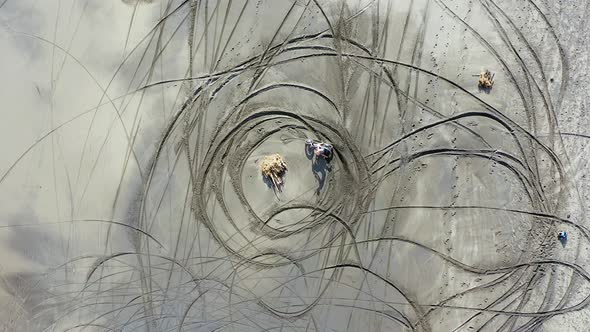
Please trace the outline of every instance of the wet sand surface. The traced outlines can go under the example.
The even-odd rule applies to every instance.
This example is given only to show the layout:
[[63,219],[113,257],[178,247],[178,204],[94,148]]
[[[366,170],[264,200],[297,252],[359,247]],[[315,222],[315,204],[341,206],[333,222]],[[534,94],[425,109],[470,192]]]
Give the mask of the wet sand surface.
[[[429,0],[152,0],[148,1],[0,0],[1,97],[0,222],[0,313],[2,331],[586,331],[590,320],[590,232],[587,217],[590,180],[586,158],[590,141],[588,102],[590,32],[587,28],[588,6],[585,1]],[[279,152],[287,163],[284,187],[279,191],[260,175],[261,158]],[[333,144],[335,153],[330,161],[315,157],[304,144],[308,138]],[[477,75],[487,68],[495,74],[492,90],[477,89]],[[569,233],[566,243],[557,240],[559,230]]]

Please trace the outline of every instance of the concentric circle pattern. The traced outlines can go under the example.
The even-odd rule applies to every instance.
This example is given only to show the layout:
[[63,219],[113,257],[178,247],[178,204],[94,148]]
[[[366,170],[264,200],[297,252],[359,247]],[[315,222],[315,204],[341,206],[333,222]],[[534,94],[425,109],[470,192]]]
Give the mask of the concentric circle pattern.
[[[76,45],[77,35],[60,38],[61,20],[40,36],[7,28],[7,35],[34,41],[36,51],[52,60],[34,70],[51,72],[48,89],[25,85],[48,104],[49,131],[38,136],[3,171],[0,184],[12,189],[16,177],[39,197],[21,211],[50,211],[25,224],[25,213],[10,215],[16,222],[1,226],[6,244],[3,296],[15,303],[5,315],[7,330],[24,331],[478,331],[585,331],[590,300],[590,235],[586,215],[590,187],[587,182],[585,95],[576,95],[588,60],[577,51],[582,42],[574,39],[568,22],[558,22],[568,6],[564,1],[452,0],[210,0],[130,1],[80,4],[57,0],[55,12],[70,19],[77,32],[120,31],[103,38],[120,49],[98,48],[89,36],[85,47],[62,47],[63,39]],[[67,89],[59,85],[62,73],[86,73],[99,94],[72,96],[66,102],[56,97]],[[261,175],[261,160],[279,153],[288,166],[280,188]],[[333,144],[332,158],[316,157],[306,140]],[[88,108],[61,123],[59,109],[76,102]],[[492,71],[495,84],[489,89],[477,89],[480,72]],[[45,183],[36,185],[37,169],[49,172]],[[124,21],[107,20],[121,10]],[[0,17],[7,24],[17,24],[15,17]],[[556,238],[559,231],[567,231],[567,240]]]

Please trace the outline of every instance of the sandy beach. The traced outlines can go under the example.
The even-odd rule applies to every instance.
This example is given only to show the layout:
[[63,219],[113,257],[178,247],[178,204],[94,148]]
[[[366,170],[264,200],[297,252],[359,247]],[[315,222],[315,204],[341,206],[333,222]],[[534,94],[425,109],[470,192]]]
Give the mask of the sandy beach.
[[[587,159],[590,134],[588,57],[590,12],[585,1],[431,0],[46,0],[0,0],[0,78],[2,156],[0,163],[0,309],[2,331],[421,331],[587,331],[590,320],[590,225],[587,218],[590,177]],[[276,153],[284,159],[286,168],[279,188],[261,174],[261,161]],[[307,140],[332,144],[331,159],[315,155]],[[493,74],[492,87],[478,87],[478,76],[487,69]],[[558,239],[558,232],[567,232],[567,239]]]

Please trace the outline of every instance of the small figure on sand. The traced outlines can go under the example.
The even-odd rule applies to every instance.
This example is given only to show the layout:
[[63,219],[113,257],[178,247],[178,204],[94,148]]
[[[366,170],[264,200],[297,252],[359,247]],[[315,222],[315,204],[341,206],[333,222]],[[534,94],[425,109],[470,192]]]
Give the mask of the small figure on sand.
[[321,190],[324,186],[328,174],[326,173],[331,171],[331,166],[330,162],[334,155],[334,148],[332,144],[323,142],[315,142],[311,139],[307,139],[305,145],[305,149],[307,157],[311,161],[312,171],[318,183],[318,187],[316,191],[316,195],[319,195]]
[[274,187],[280,191],[282,191],[282,187],[284,184],[283,178],[287,170],[287,166],[282,156],[278,154],[272,154],[264,157],[260,165],[262,174],[265,179],[270,181]]
[[316,143],[311,139],[307,139],[306,142],[306,148],[312,150],[317,159],[318,158],[321,157],[325,159],[329,162],[331,159],[333,155],[333,147],[332,145],[328,143],[320,142]]
[[559,232],[558,233],[558,239],[563,247],[565,248],[566,244],[567,244],[568,236],[566,231],[561,231]]
[[488,92],[492,89],[494,82],[494,78],[495,74],[493,74],[488,70],[486,68],[486,70],[482,72],[477,76],[479,76],[478,83],[478,88],[483,91]]

